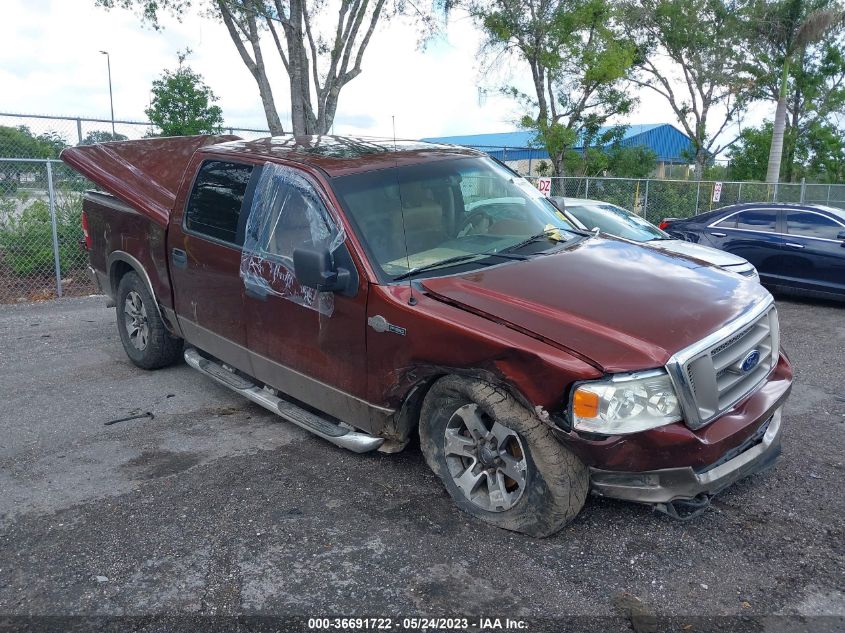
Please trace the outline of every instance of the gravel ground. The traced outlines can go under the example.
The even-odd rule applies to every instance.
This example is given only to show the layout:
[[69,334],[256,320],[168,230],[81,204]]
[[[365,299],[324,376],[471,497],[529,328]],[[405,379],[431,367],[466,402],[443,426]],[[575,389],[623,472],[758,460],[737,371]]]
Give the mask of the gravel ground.
[[[592,498],[576,520],[555,537],[540,541],[488,527],[457,510],[413,446],[399,455],[355,455],[329,445],[225,390],[184,365],[154,372],[138,370],[125,358],[114,324],[114,313],[99,296],[34,304],[0,306],[0,473],[0,631],[4,616],[127,615],[173,614],[342,616],[483,615],[541,620],[566,616],[614,616],[604,626],[649,630],[648,616],[675,616],[671,630],[703,630],[683,623],[698,616],[724,616],[762,630],[843,630],[845,623],[842,486],[845,449],[845,306],[779,299],[783,344],[798,370],[795,388],[785,410],[783,455],[774,469],[741,482],[719,496],[706,514],[690,522],[678,522],[642,506]],[[155,415],[106,426],[108,420],[149,412]],[[7,629],[38,621],[7,620]]]

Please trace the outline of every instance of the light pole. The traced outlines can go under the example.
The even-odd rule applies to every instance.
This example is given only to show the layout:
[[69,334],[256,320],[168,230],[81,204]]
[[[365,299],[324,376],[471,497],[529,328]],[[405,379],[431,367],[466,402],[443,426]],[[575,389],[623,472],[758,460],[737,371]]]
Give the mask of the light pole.
[[108,75],[109,83],[110,105],[111,111],[112,135],[112,140],[116,140],[113,100],[112,83],[111,77],[110,62],[110,57],[108,51],[100,51],[100,53],[106,55],[107,59]]

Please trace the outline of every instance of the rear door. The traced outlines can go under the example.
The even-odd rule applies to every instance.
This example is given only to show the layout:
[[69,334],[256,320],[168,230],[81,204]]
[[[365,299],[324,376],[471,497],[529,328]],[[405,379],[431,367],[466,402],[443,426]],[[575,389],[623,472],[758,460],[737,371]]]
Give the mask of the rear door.
[[769,208],[758,208],[741,210],[712,223],[706,228],[706,233],[713,246],[744,258],[756,267],[763,281],[775,281],[779,276],[779,259],[782,254],[782,237],[779,230],[778,210]]
[[252,165],[228,160],[207,159],[201,162],[185,200],[177,200],[176,212],[172,215],[167,247],[177,318],[187,341],[245,372],[251,373],[244,320],[243,285],[240,276],[241,254],[247,212],[258,168]]
[[845,242],[836,238],[845,228],[844,224],[825,214],[809,210],[785,210],[785,228],[783,264],[782,274],[784,283],[799,288],[828,292],[841,293],[845,292]]

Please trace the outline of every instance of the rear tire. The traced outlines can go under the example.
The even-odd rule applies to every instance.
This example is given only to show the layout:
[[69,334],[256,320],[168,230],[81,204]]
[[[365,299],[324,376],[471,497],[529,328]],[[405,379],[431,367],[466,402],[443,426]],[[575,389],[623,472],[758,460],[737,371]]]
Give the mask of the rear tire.
[[589,472],[585,465],[555,438],[550,428],[503,390],[486,382],[448,375],[434,384],[423,402],[419,428],[422,451],[430,467],[440,478],[458,507],[470,514],[498,527],[538,537],[548,536],[558,531],[574,518],[583,506],[589,489]]
[[144,283],[136,272],[128,272],[122,277],[118,286],[116,305],[118,331],[126,354],[135,365],[141,368],[151,370],[171,365],[181,356],[183,340],[172,336],[166,328],[160,316],[154,300]]

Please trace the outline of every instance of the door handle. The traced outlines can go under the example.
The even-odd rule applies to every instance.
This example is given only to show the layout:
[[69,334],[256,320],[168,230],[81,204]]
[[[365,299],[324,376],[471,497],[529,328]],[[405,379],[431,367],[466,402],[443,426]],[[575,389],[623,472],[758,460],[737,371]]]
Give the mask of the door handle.
[[188,261],[187,255],[185,251],[177,248],[173,248],[171,252],[171,258],[174,266],[181,268],[186,268]]
[[711,234],[712,236],[722,238],[727,236],[727,234],[726,233],[716,232],[711,232]]
[[785,242],[784,245],[785,246],[790,248],[801,249],[805,248],[805,246],[801,244],[789,242]]
[[249,279],[244,279],[245,294],[257,300],[265,301],[267,300],[268,292],[267,288]]

